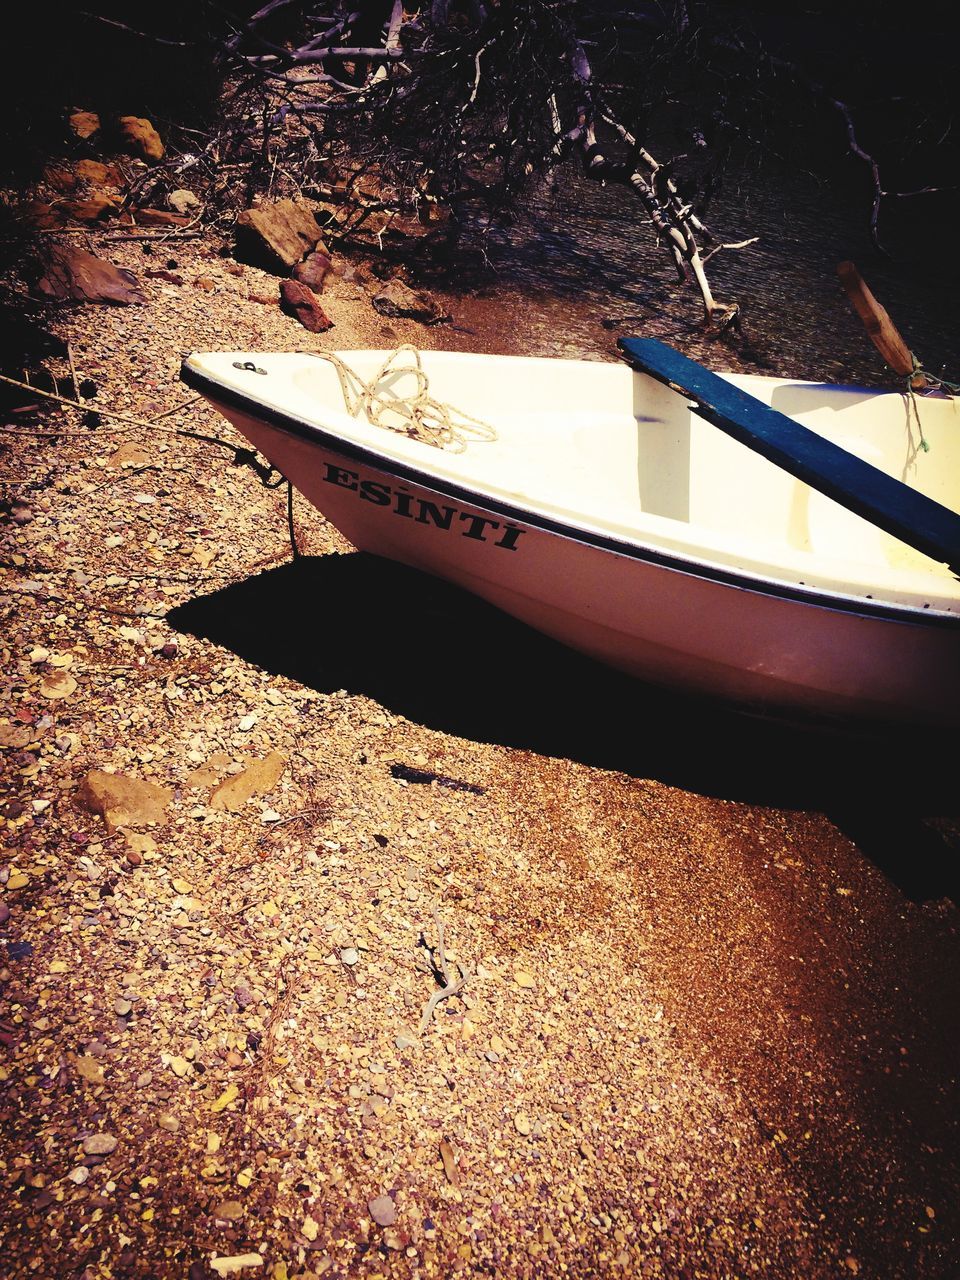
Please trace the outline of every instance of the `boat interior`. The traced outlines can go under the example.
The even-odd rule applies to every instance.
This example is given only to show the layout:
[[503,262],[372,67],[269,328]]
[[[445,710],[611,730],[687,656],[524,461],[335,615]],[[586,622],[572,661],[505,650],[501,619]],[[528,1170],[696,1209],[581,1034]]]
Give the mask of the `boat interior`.
[[[620,363],[422,352],[431,397],[493,428],[494,440],[469,441],[461,450],[437,447],[347,413],[338,369],[328,360],[294,352],[254,356],[265,376],[235,366],[252,360],[249,352],[191,356],[187,364],[211,380],[304,423],[344,438],[432,477],[545,516],[571,528],[596,532],[627,543],[654,546],[697,563],[707,562],[813,589],[960,616],[960,583],[950,569],[875,527],[703,420],[682,395]],[[722,375],[743,390],[945,506],[960,511],[960,403],[946,396],[917,396],[752,376]],[[363,380],[373,379],[390,354],[382,350],[336,353]],[[416,377],[401,366],[387,373],[379,389],[401,403],[417,391]]]

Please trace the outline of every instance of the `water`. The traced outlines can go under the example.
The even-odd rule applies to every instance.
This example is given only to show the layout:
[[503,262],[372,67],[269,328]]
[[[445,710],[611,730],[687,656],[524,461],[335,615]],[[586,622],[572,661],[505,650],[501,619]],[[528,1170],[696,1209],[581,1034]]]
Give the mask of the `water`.
[[756,235],[760,241],[746,250],[720,252],[707,269],[718,300],[740,302],[747,342],[722,342],[702,332],[700,298],[693,286],[678,284],[670,258],[657,244],[638,200],[628,191],[575,177],[554,188],[542,183],[509,228],[491,231],[482,242],[488,263],[479,263],[480,236],[474,232],[457,267],[457,291],[436,289],[448,302],[456,323],[439,337],[443,346],[457,349],[604,359],[615,357],[617,334],[659,337],[716,367],[807,379],[890,387],[896,383],[870,342],[836,278],[836,264],[852,258],[926,368],[955,380],[960,379],[960,353],[952,304],[957,287],[956,270],[937,260],[938,241],[907,220],[922,212],[918,200],[886,204],[881,227],[896,250],[896,258],[880,257],[868,237],[869,189],[852,180],[843,187],[768,166],[728,176],[707,220],[724,240],[737,241]]

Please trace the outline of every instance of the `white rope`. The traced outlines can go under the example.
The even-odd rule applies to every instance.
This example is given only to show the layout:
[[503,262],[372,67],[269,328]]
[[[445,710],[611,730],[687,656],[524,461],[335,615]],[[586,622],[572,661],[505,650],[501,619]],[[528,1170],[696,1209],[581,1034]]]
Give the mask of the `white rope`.
[[[404,344],[391,353],[374,376],[368,382],[333,352],[303,352],[332,364],[338,375],[347,411],[355,419],[363,412],[371,424],[406,435],[437,447],[460,453],[472,442],[493,442],[498,438],[495,429],[486,423],[429,396],[429,381],[422,364],[421,353],[412,345]],[[416,389],[409,395],[399,395],[392,384],[407,376],[415,379]],[[412,363],[398,364],[400,355],[412,357]]]

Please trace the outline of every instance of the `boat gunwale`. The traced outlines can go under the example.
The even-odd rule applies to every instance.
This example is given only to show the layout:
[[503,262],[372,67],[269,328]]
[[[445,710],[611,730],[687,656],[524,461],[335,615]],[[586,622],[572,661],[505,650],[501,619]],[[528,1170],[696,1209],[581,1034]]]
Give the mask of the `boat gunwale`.
[[700,560],[676,551],[663,551],[645,543],[628,541],[552,517],[537,510],[515,505],[487,491],[467,488],[462,484],[375,450],[316,422],[309,421],[232,387],[189,364],[193,353],[181,362],[181,381],[210,399],[238,409],[274,428],[315,443],[321,443],[353,461],[358,461],[407,481],[487,509],[540,530],[597,549],[740,590],[846,614],[927,627],[960,629],[960,615],[932,607],[888,603],[820,588],[794,585],[743,570],[729,569],[712,561]]

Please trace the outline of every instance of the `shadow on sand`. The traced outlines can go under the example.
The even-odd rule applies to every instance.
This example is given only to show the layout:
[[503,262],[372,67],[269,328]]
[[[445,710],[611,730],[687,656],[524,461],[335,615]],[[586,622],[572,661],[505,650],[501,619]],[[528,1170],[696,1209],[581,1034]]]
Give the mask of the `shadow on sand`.
[[178,607],[167,616],[173,627],[223,646],[254,665],[325,693],[341,689],[373,698],[390,711],[432,729],[660,781],[709,796],[758,805],[823,810],[911,899],[958,898],[956,822],[933,824],[928,819],[957,813],[955,757],[945,743],[826,734],[744,715],[646,686],[577,655],[458,589],[417,572],[361,553],[301,558]]

